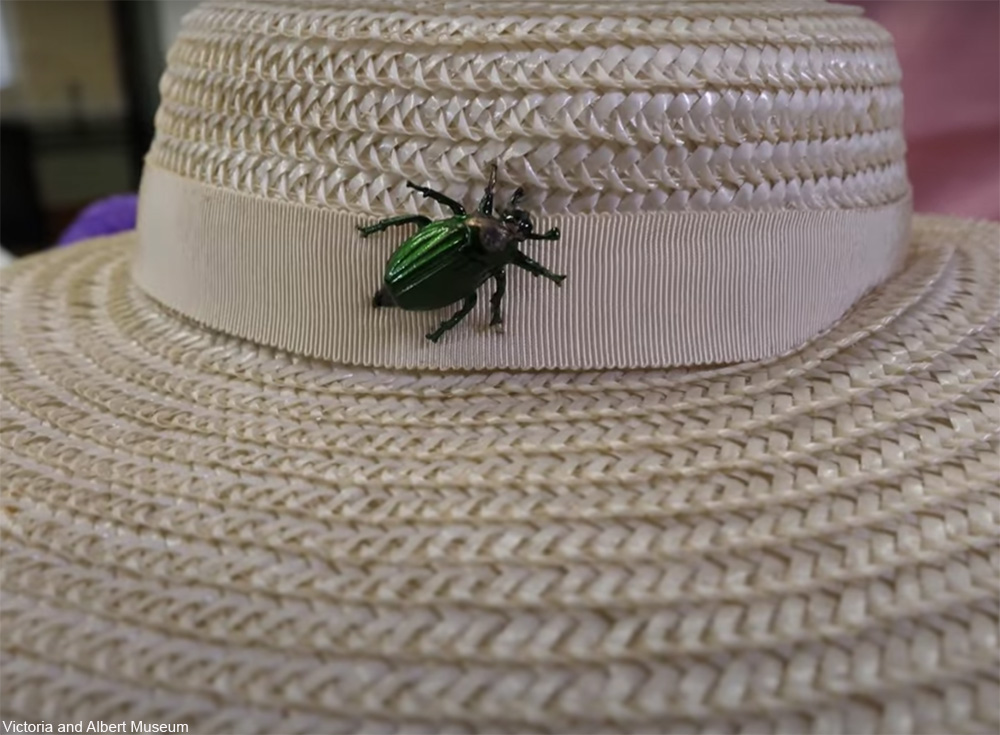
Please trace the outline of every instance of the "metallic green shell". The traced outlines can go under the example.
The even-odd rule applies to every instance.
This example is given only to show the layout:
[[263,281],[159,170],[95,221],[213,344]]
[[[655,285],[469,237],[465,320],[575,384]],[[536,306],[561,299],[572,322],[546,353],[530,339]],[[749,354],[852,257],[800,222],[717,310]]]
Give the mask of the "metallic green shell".
[[401,308],[411,310],[428,310],[441,308],[466,299],[510,260],[510,253],[506,248],[490,252],[482,249],[482,230],[475,217],[458,216],[429,223],[406,240],[390,258],[385,271],[383,293],[389,302]]
[[470,236],[470,228],[464,224],[468,216],[458,216],[447,219],[431,222],[409,238],[397,249],[388,262],[385,273],[385,283],[392,286],[405,284],[409,281],[421,280],[421,274],[430,274],[449,264],[466,244]]

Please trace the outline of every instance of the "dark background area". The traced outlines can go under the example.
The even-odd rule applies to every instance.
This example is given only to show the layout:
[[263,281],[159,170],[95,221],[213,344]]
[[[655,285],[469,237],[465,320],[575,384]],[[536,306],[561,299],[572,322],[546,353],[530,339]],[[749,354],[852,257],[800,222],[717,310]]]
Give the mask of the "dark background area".
[[107,195],[137,190],[143,157],[153,137],[153,118],[158,101],[157,87],[166,51],[179,26],[180,17],[198,3],[181,0],[1,0],[0,9],[4,46],[0,66],[0,170],[0,246],[17,256],[48,248],[84,206]]

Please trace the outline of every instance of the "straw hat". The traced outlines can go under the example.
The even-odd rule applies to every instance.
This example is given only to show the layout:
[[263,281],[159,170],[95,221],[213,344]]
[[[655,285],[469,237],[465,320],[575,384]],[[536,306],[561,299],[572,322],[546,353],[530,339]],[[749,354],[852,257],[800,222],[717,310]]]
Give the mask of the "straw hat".
[[[909,215],[898,68],[888,34],[850,8],[817,2],[671,3],[368,1],[315,3],[220,3],[192,12],[170,56],[135,231],[18,262],[3,277],[2,709],[5,720],[180,724],[204,733],[428,732],[993,733],[998,729],[998,225]],[[363,240],[355,228],[401,213],[449,214],[405,184],[429,186],[473,207],[499,160],[498,203],[522,185],[537,233],[558,226],[561,240],[522,243],[521,251],[568,279],[561,287],[511,266],[502,331],[490,328],[490,284],[472,313],[434,345],[423,335],[453,312],[372,307],[387,258],[415,228],[394,228]]]

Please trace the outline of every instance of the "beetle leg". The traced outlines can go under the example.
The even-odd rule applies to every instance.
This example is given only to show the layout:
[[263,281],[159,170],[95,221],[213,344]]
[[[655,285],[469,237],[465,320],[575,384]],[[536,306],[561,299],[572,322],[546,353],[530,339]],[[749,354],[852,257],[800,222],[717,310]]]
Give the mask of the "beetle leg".
[[436,343],[444,333],[455,327],[458,323],[462,321],[475,306],[477,301],[477,296],[474,291],[466,298],[458,312],[448,319],[441,323],[437,330],[426,335],[426,338]]
[[501,269],[494,272],[493,276],[496,284],[496,288],[491,298],[491,317],[490,326],[494,326],[502,324],[501,304],[505,294],[506,288],[506,275],[504,270]]
[[489,216],[493,214],[494,192],[497,179],[497,166],[495,162],[492,165],[491,172],[486,189],[479,205],[478,211],[482,214]]
[[560,230],[557,228],[553,228],[544,233],[533,233],[527,236],[526,239],[533,240],[544,240],[555,241],[560,239]]
[[388,292],[385,287],[378,290],[373,298],[372,303],[375,308],[395,306],[395,303],[391,296]]
[[357,228],[363,238],[375,233],[383,231],[390,227],[403,225],[416,222],[421,229],[431,222],[431,219],[423,215],[402,215],[382,220],[374,224],[366,226],[358,226]]
[[518,204],[524,196],[525,193],[523,187],[518,187],[513,194],[510,200],[509,209],[516,209]]
[[534,276],[541,276],[550,280],[560,286],[567,276],[553,273],[540,264],[518,250],[513,259],[513,264],[529,272]]
[[455,215],[460,216],[464,216],[466,212],[463,205],[442,193],[426,187],[420,186],[411,182],[407,182],[407,186],[419,192],[425,196],[446,206],[452,210]]

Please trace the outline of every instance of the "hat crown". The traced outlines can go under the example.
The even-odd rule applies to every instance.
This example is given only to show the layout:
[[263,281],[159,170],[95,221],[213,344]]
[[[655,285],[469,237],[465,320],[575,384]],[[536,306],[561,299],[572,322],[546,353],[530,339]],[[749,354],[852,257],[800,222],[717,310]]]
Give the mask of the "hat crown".
[[[169,56],[140,203],[135,281],[151,296],[200,323],[256,342],[340,363],[423,369],[576,369],[697,365],[760,359],[794,348],[824,330],[895,270],[906,246],[910,209],[904,157],[900,72],[889,34],[849,6],[815,2],[343,2],[236,2],[221,0],[190,13]],[[374,308],[391,302],[379,295],[388,260],[419,223],[450,213],[406,184],[428,187],[468,206],[480,198],[495,161],[501,163],[496,205],[504,209],[518,186],[535,232],[555,235],[559,242],[523,242],[519,265],[537,262],[568,279],[561,289],[516,267],[475,273],[476,284],[443,280],[437,285],[464,305],[492,277],[496,290],[511,271],[503,335],[489,334],[490,298],[439,346],[424,340],[445,316],[425,302],[405,309]],[[421,215],[385,232],[371,223],[406,212]],[[455,224],[472,242],[481,224]]]
[[900,72],[889,34],[850,7],[818,2],[379,2],[271,3],[211,2],[190,14],[168,58],[150,161],[163,168],[216,186],[266,198],[372,214],[387,214],[427,207],[404,183],[408,179],[430,184],[458,199],[479,195],[492,160],[502,160],[501,190],[524,185],[533,211],[543,214],[739,209],[835,209],[879,206],[906,194]]

